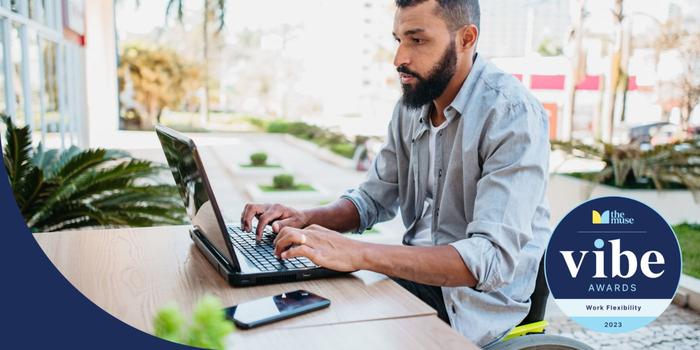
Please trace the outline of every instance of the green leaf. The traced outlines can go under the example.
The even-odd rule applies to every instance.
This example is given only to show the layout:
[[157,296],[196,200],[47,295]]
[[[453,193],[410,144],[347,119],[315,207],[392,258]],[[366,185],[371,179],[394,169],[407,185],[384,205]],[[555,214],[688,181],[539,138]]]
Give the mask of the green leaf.
[[156,336],[173,342],[182,343],[182,334],[184,329],[185,321],[176,305],[174,303],[159,310],[154,319],[154,335]]
[[226,319],[220,300],[210,295],[205,295],[197,304],[194,308],[192,320],[189,326],[185,325],[185,320],[176,305],[170,304],[159,310],[154,319],[154,335],[164,339],[196,347],[214,349],[224,349],[226,337],[234,330],[232,322]]
[[223,349],[225,344],[225,337],[232,332],[234,328],[230,321],[226,320],[221,302],[217,298],[210,296],[205,296],[199,302],[195,308],[193,315],[193,321],[189,331],[188,344],[194,346],[205,348],[218,349]]

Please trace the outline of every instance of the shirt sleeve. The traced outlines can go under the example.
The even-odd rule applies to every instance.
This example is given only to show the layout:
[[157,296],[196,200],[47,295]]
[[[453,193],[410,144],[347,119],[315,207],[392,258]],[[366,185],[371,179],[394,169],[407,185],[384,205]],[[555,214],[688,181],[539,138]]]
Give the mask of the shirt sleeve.
[[482,162],[481,178],[477,181],[477,190],[474,208],[473,221],[467,225],[467,238],[452,243],[477,281],[476,290],[488,292],[496,290],[512,281],[522,248],[532,239],[532,219],[545,194],[549,159],[548,120],[545,113],[541,107],[523,103],[509,106],[501,113],[496,110],[486,124],[480,145],[480,158]]
[[379,222],[390,220],[396,216],[399,200],[398,168],[397,155],[397,140],[400,134],[398,126],[398,121],[400,110],[400,103],[398,103],[394,110],[386,141],[372,163],[365,181],[356,189],[349,190],[340,197],[350,200],[357,208],[360,218],[360,225],[353,233],[361,233]]

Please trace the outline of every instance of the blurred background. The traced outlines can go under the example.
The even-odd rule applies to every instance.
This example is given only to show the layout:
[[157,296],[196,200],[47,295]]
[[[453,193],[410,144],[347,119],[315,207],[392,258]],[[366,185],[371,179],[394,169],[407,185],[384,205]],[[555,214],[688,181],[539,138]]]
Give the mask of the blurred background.
[[[4,159],[19,204],[32,231],[51,231],[99,226],[143,226],[186,223],[170,174],[158,170],[165,160],[152,127],[158,122],[184,132],[197,141],[226,219],[236,221],[245,202],[281,202],[301,208],[326,204],[360,183],[383,141],[392,110],[402,91],[392,62],[396,45],[392,36],[394,1],[285,0],[0,0],[0,111],[13,121],[0,124],[3,139],[28,140],[6,144]],[[637,199],[655,208],[673,226],[682,247],[685,273],[675,304],[652,325],[636,332],[602,339],[574,325],[553,306],[548,309],[553,332],[571,335],[606,349],[622,342],[643,346],[700,347],[700,303],[700,101],[700,2],[688,0],[482,0],[481,33],[477,51],[520,81],[537,97],[549,114],[552,151],[548,195],[552,208],[552,226],[580,202],[595,196],[618,195]],[[403,227],[398,217],[355,238],[399,244]],[[123,182],[92,188],[82,174],[93,168],[99,175],[119,173]],[[137,159],[148,161],[149,171],[112,168],[108,165]],[[67,199],[49,200],[67,185],[87,189]],[[68,219],[51,214],[71,208],[88,208],[90,215],[78,210]],[[94,150],[110,149],[97,158]]]

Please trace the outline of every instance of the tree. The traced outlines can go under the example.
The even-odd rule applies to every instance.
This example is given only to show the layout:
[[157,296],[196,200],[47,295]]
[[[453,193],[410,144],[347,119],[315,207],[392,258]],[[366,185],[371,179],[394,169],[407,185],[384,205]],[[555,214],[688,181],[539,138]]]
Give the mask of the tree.
[[201,69],[198,65],[186,61],[175,52],[165,48],[155,48],[136,45],[131,44],[124,47],[121,53],[118,71],[118,77],[120,96],[122,104],[123,116],[130,111],[134,113],[139,117],[141,129],[150,129],[161,119],[163,108],[178,108],[185,104],[196,103],[196,91],[202,83]]
[[604,103],[605,109],[603,116],[604,123],[603,138],[606,142],[611,142],[613,136],[617,102],[619,92],[626,94],[628,78],[627,68],[629,45],[629,38],[624,29],[624,21],[626,17],[623,11],[624,0],[615,0],[612,15],[614,19],[613,50],[610,57],[610,68],[606,78]]
[[684,129],[688,127],[690,117],[693,110],[700,102],[700,33],[688,34],[679,48],[679,55],[683,63],[683,72],[677,84],[680,95],[681,119],[681,124]]
[[700,103],[700,27],[689,25],[692,21],[686,21],[682,18],[673,18],[664,23],[654,42],[654,47],[658,56],[663,52],[675,53],[680,65],[679,75],[673,78],[669,84],[661,84],[660,88],[668,89],[664,95],[670,97],[680,107],[682,128],[687,128],[691,114],[696,106]]
[[[204,101],[203,105],[204,111],[203,111],[208,123],[209,115],[210,95],[209,72],[209,52],[210,32],[209,28],[214,22],[218,22],[218,26],[214,33],[216,37],[225,25],[225,18],[226,0],[204,0],[204,4],[202,28],[203,57]],[[173,7],[177,7],[177,19],[182,22],[184,13],[183,10],[183,0],[169,0],[166,10],[166,17],[170,15]]]
[[573,132],[573,122],[575,111],[576,87],[585,77],[585,54],[583,48],[582,41],[584,33],[584,23],[586,16],[586,0],[571,0],[571,5],[574,12],[572,16],[573,23],[569,41],[569,45],[571,49],[571,66],[566,77],[565,84],[565,93],[566,99],[564,105],[564,113],[563,117],[564,125],[564,131],[563,140],[571,140]]

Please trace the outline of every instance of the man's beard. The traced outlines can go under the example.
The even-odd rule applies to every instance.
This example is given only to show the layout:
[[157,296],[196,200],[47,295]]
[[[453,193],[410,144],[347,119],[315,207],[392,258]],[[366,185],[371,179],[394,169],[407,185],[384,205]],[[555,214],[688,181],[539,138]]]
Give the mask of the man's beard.
[[404,66],[399,66],[396,70],[400,73],[408,74],[414,76],[416,80],[415,87],[408,84],[402,84],[403,96],[403,104],[410,109],[418,109],[442,95],[455,72],[456,68],[456,51],[454,39],[449,46],[445,49],[445,52],[440,60],[429,73],[427,78],[424,78]]

